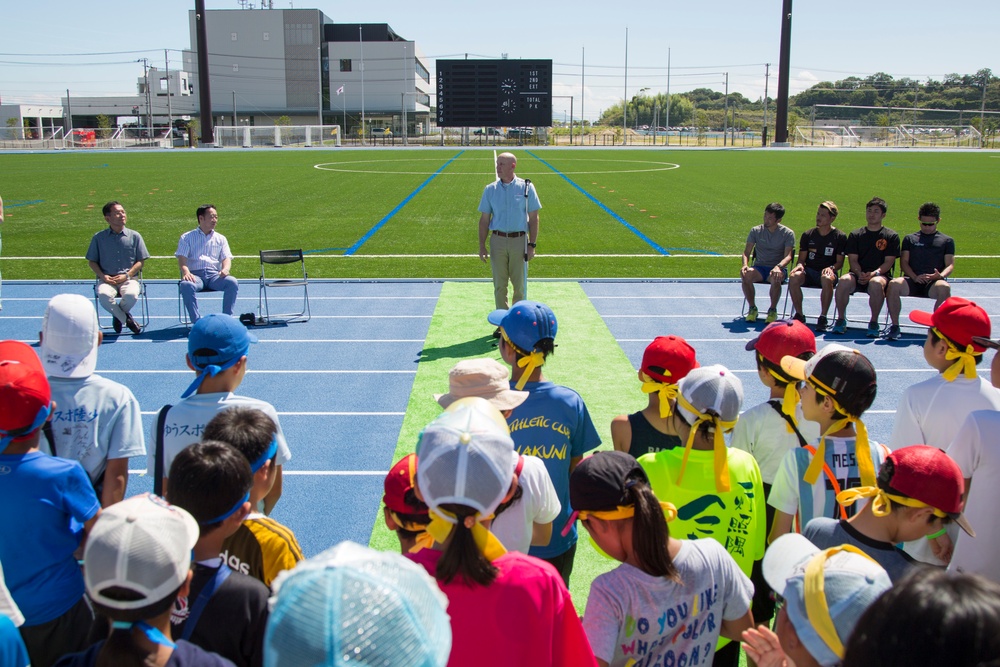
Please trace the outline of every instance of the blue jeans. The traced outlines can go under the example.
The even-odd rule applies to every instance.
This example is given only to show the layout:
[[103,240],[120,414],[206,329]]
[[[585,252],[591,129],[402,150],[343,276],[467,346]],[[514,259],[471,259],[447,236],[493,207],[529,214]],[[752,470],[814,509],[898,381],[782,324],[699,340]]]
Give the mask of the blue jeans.
[[192,323],[197,322],[200,317],[197,301],[196,293],[204,291],[220,291],[224,293],[223,300],[223,313],[232,316],[239,288],[238,282],[232,275],[223,277],[217,272],[209,273],[205,270],[192,270],[191,274],[195,278],[195,282],[180,280],[179,290],[185,307]]

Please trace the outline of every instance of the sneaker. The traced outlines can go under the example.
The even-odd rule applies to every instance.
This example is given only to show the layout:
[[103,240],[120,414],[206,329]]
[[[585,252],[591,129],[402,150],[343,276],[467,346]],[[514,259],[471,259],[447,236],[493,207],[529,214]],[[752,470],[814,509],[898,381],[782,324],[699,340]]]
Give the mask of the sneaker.
[[139,326],[129,313],[126,318],[125,326],[134,334],[137,335],[141,333],[141,330]]
[[899,340],[901,337],[901,331],[899,325],[894,324],[890,326],[890,327],[885,337],[889,340]]
[[793,315],[793,319],[798,321],[802,323],[806,323],[806,318],[802,313],[797,313]]
[[122,322],[116,317],[113,317],[113,329],[116,334],[121,334],[123,326]]
[[817,318],[815,329],[819,332],[826,331],[829,325],[828,318],[824,315],[822,315]]
[[847,324],[846,318],[839,318],[836,319],[832,329],[832,333],[837,334],[846,334]]
[[492,337],[496,339],[500,339],[501,337],[501,327],[498,326],[492,334]]
[[877,321],[870,321],[867,328],[866,333],[866,337],[871,338],[878,338],[880,333],[880,329],[879,325]]
[[776,309],[772,308],[767,311],[766,323],[771,323],[777,320],[777,314]]
[[758,317],[758,310],[756,306],[752,306],[748,311],[744,321],[751,323],[756,322]]

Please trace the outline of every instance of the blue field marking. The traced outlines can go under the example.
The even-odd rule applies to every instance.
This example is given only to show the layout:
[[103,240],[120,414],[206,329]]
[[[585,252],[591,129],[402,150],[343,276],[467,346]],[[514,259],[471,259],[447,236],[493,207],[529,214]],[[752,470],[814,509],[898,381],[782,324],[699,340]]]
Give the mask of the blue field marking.
[[464,153],[464,149],[451,158],[445,163],[404,199],[353,245],[344,252],[345,257],[355,254],[367,240],[371,237],[425,187],[455,160]]
[[977,205],[1000,208],[1000,199],[994,198],[977,199],[975,198],[956,198],[955,201]]
[[16,200],[12,201],[4,202],[5,208],[12,208],[32,205],[44,203],[44,200]]

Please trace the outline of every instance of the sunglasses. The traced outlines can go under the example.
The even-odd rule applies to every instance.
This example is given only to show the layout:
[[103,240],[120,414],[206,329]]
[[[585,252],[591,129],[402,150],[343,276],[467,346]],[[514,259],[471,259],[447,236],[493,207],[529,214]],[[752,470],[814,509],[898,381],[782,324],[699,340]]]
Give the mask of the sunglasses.
[[921,222],[920,225],[923,226],[933,226],[937,224],[937,222]]

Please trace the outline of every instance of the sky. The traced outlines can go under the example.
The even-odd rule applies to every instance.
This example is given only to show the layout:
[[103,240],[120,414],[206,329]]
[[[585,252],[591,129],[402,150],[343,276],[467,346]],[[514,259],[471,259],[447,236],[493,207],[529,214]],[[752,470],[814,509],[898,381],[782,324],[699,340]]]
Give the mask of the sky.
[[[574,115],[594,120],[602,110],[626,97],[666,92],[669,49],[671,94],[702,87],[723,91],[727,72],[729,88],[755,100],[764,95],[766,64],[770,63],[769,96],[776,95],[782,0],[725,0],[650,3],[639,11],[626,10],[612,1],[578,0],[573,3],[520,0],[483,4],[460,0],[352,2],[325,0],[273,0],[273,8],[317,8],[336,23],[388,23],[399,36],[414,41],[431,63],[437,58],[498,57],[553,59],[553,95],[573,97]],[[182,50],[190,48],[187,15],[194,0],[103,0],[87,4],[62,0],[48,0],[42,3],[7,3],[0,17],[0,101],[57,104],[68,88],[73,96],[134,95],[136,80],[143,72],[142,57],[161,69],[168,49],[171,70],[179,66]],[[940,79],[948,73],[971,74],[987,66],[1000,75],[1000,51],[995,44],[1000,5],[996,0],[969,0],[954,8],[926,0],[839,0],[835,2],[796,0],[792,20],[790,88],[792,95],[816,83],[885,72],[896,78]],[[558,121],[569,112],[570,100],[555,96],[552,116]],[[238,0],[206,0],[207,9],[239,9]]]

